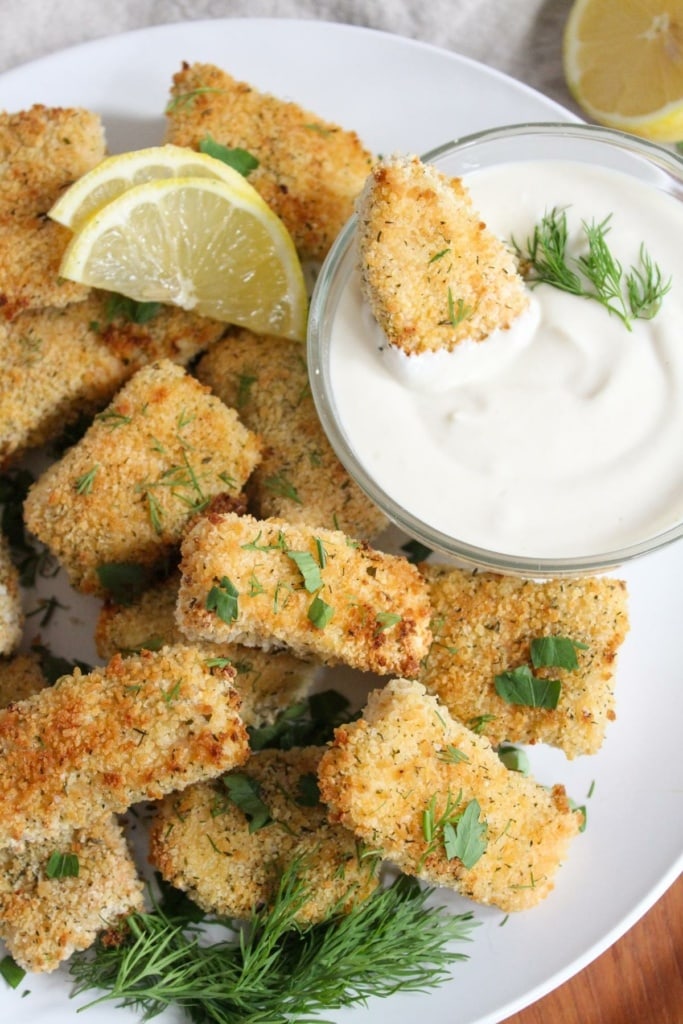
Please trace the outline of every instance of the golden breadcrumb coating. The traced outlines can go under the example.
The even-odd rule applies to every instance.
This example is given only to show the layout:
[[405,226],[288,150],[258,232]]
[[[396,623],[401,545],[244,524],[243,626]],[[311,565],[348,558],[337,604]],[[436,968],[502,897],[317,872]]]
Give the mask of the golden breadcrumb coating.
[[[540,902],[553,889],[555,873],[564,859],[571,839],[578,833],[582,820],[580,813],[571,810],[561,785],[549,790],[517,772],[507,770],[488,741],[452,719],[445,708],[418,683],[396,680],[371,693],[361,720],[337,729],[334,742],[321,760],[318,777],[322,799],[329,805],[331,820],[341,822],[369,845],[379,848],[404,871],[434,884],[451,887],[476,901],[497,906],[507,912],[526,909]],[[486,847],[468,868],[463,862],[464,852],[448,857],[440,822],[450,799],[451,804],[464,812],[472,801]],[[436,824],[429,842],[425,814]]]
[[461,180],[448,177],[415,157],[396,157],[374,166],[358,202],[358,231],[362,291],[390,343],[411,354],[441,349],[452,350],[463,340],[483,341],[494,329],[505,328],[528,306],[528,297],[514,259],[500,240],[487,229]]
[[[253,517],[228,514],[203,517],[187,532],[182,545],[181,579],[176,622],[189,640],[229,641],[267,648],[284,646],[303,657],[314,656],[327,664],[343,664],[384,675],[400,672],[407,676],[416,675],[430,645],[430,608],[426,585],[418,570],[404,559],[375,550],[336,531],[296,526],[279,519],[257,520]],[[236,592],[226,614],[221,617],[219,604],[232,589]],[[295,559],[303,559],[310,571],[306,580]]]
[[170,794],[158,807],[151,834],[151,862],[171,884],[183,890],[204,910],[238,918],[249,918],[256,909],[272,904],[280,875],[290,865],[301,858],[301,877],[311,888],[311,895],[296,916],[297,922],[307,925],[324,920],[331,912],[349,908],[372,893],[378,883],[374,858],[361,859],[359,846],[353,834],[341,826],[328,824],[324,806],[317,801],[316,771],[324,748],[310,747],[285,751],[269,750],[254,753],[238,773],[240,782],[247,776],[272,820],[251,832],[249,817],[231,800],[228,784],[234,772],[222,779],[190,787],[180,794]]
[[[568,578],[543,582],[427,564],[421,567],[429,585],[434,614],[433,628],[435,639],[419,679],[448,708],[452,716],[467,724],[477,719],[494,745],[506,740],[527,743],[543,742],[562,748],[569,758],[598,751],[603,741],[607,723],[615,718],[614,686],[617,652],[629,629],[626,583],[610,577]],[[508,703],[496,691],[495,676],[524,665],[528,665],[536,677],[561,681],[560,701],[554,710]],[[563,637],[587,647],[575,649],[578,668],[571,670],[560,667],[532,667],[530,641],[547,636]]]
[[238,494],[259,458],[259,440],[241,424],[237,415],[184,370],[166,359],[140,369],[116,396],[108,408],[97,417],[82,439],[40,477],[30,490],[24,505],[27,527],[48,546],[64,566],[74,587],[86,592],[103,593],[105,588],[98,574],[98,567],[112,563],[130,563],[148,568],[157,564],[177,545],[189,519],[204,508],[215,494]]
[[185,64],[174,76],[167,116],[166,142],[197,149],[201,141],[208,137],[225,146],[243,148],[259,160],[258,166],[247,178],[287,227],[301,256],[305,258],[322,259],[353,210],[354,201],[361,189],[373,159],[355,132],[347,131],[299,106],[259,91],[248,84],[237,80],[213,64]]
[[[75,951],[87,949],[95,940],[98,934],[123,916],[143,908],[143,888],[120,827],[112,816],[88,824],[87,830],[76,830],[63,839],[24,843],[19,850],[0,849],[0,935],[14,960],[25,970],[33,972],[52,972]],[[76,856],[78,865],[78,877],[51,877],[50,860],[55,854]]]
[[11,653],[19,644],[21,637],[24,619],[19,588],[19,575],[12,561],[9,544],[4,535],[0,534],[0,655]]
[[4,782],[0,794],[0,847],[58,838],[77,828],[88,828],[92,821],[146,799],[158,799],[166,793],[220,773],[243,762],[248,755],[247,734],[237,710],[239,698],[230,683],[234,673],[228,668],[211,671],[200,654],[188,647],[177,646],[126,658],[115,656],[107,666],[83,675],[78,669],[32,697],[0,711],[0,774]]
[[36,105],[18,113],[0,112],[0,305],[0,313],[10,320],[23,309],[47,306],[60,306],[86,298],[87,288],[59,277],[60,261],[72,233],[48,218],[47,213],[62,191],[104,158],[105,150],[103,127],[97,114],[81,109],[57,108]]
[[43,444],[61,433],[66,425],[102,409],[131,375],[143,365],[165,357],[183,366],[222,334],[225,326],[172,307],[162,306],[153,318],[143,323],[137,323],[116,312],[117,307],[108,293],[94,292],[84,301],[61,308],[26,311],[9,324],[0,323],[0,359],[6,386],[0,390],[0,466],[27,448]]
[[[246,725],[256,727],[272,723],[283,710],[306,696],[312,687],[318,667],[315,663],[303,661],[286,651],[266,651],[237,644],[194,644],[206,660],[227,659],[235,672],[233,684],[241,699],[240,716]],[[102,658],[110,658],[116,653],[128,655],[144,649],[157,650],[163,645],[188,643],[174,620],[179,582],[179,576],[174,576],[149,588],[136,600],[127,606],[107,602],[103,605],[96,627],[95,640],[98,653]]]
[[0,708],[5,707],[10,703],[27,699],[47,686],[48,682],[42,668],[39,655],[34,651],[27,653],[19,653],[10,658],[0,658]]
[[321,425],[310,390],[304,349],[300,343],[258,336],[247,330],[241,330],[212,346],[197,365],[196,376],[228,405],[236,409],[247,427],[262,437],[264,444],[263,459],[250,480],[248,491],[254,514],[259,518],[279,517],[295,523],[339,529],[355,537],[370,540],[386,527],[387,519],[351,479],[334,452]]

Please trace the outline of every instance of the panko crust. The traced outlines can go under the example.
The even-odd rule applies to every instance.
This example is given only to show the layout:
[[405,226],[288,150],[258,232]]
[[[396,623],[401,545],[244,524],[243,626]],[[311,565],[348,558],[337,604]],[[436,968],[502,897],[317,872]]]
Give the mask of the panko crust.
[[[256,727],[272,724],[281,712],[307,695],[312,688],[318,668],[314,662],[300,660],[285,650],[271,651],[229,643],[197,643],[193,645],[204,658],[212,662],[226,659],[236,673],[232,682],[241,700],[240,715],[245,725]],[[174,575],[168,579],[147,589],[138,599],[125,606],[107,602],[102,607],[96,626],[95,638],[98,654],[105,659],[120,653],[126,656],[144,649],[156,650],[167,644],[188,644],[174,619],[180,576]]]
[[251,509],[259,518],[278,517],[294,523],[338,529],[355,537],[372,541],[387,525],[387,519],[350,477],[331,447],[318,416],[310,389],[304,348],[298,343],[266,336],[260,337],[247,330],[239,330],[212,346],[199,362],[196,371],[197,377],[227,404],[236,409],[247,427],[263,438],[263,459],[250,479],[248,491]]
[[[88,949],[101,931],[116,924],[121,917],[143,909],[143,887],[121,829],[113,817],[106,817],[70,834],[56,845],[54,840],[25,843],[18,849],[0,849],[0,935],[13,959],[24,969],[31,972],[51,972],[78,950]],[[78,861],[78,877],[48,877],[47,868],[50,857],[55,853],[74,855]]]
[[218,494],[238,495],[260,456],[260,441],[242,425],[236,414],[181,368],[165,359],[140,369],[118,393],[108,408],[97,416],[83,438],[45,472],[31,488],[24,505],[27,526],[58,557],[75,589],[98,594],[106,593],[97,568],[110,563],[125,563],[154,568],[175,548],[190,518]]
[[[186,535],[181,546],[181,579],[176,616],[181,631],[192,641],[235,642],[267,648],[285,647],[302,657],[314,657],[326,664],[342,664],[383,675],[399,673],[414,677],[432,639],[429,627],[431,612],[426,585],[418,570],[404,559],[378,551],[337,531],[296,526],[280,519],[258,520],[250,516],[208,515],[196,522]],[[237,590],[237,617],[227,622],[207,606],[208,595],[226,579]],[[313,593],[305,588],[303,575],[287,552],[306,553],[320,567],[321,586]],[[323,625],[315,625],[312,603],[322,602],[334,611],[330,620]]]
[[0,847],[15,847],[23,841],[55,840],[110,813],[122,812],[140,800],[157,799],[166,793],[220,773],[243,762],[249,754],[247,733],[238,713],[239,698],[231,685],[232,669],[210,670],[198,652],[180,645],[127,658],[114,657],[107,666],[83,675],[78,669],[32,697],[0,710],[0,772],[4,781],[0,796]]
[[84,299],[89,292],[84,286],[60,278],[59,269],[62,255],[71,236],[70,232],[47,217],[48,211],[64,189],[102,160],[105,155],[104,131],[99,116],[85,109],[50,107],[38,104],[26,110],[14,113],[0,112],[0,289],[0,314],[10,320],[24,309],[48,306],[61,306]]
[[[484,730],[491,742],[547,743],[561,748],[569,758],[597,752],[603,741],[608,723],[615,718],[615,677],[617,653],[629,629],[626,582],[607,576],[538,581],[428,564],[421,567],[429,586],[434,615],[435,640],[419,677],[430,693],[435,694],[455,718],[466,724],[485,720]],[[578,668],[572,671],[558,667],[540,667],[532,670],[540,678],[559,679],[562,685],[558,707],[553,710],[508,703],[495,692],[495,676],[523,665],[530,665],[530,643],[535,637],[562,636],[587,646],[576,650]]]
[[442,349],[451,350],[467,338],[477,343],[497,329],[506,329],[528,305],[528,297],[513,256],[487,228],[460,179],[451,178],[415,157],[397,157],[376,164],[368,178],[357,204],[359,257],[362,291],[376,319],[390,343],[410,355]]
[[25,450],[50,441],[81,416],[90,416],[103,409],[122,385],[142,366],[164,357],[183,366],[221,335],[225,326],[178,309],[162,306],[156,316],[142,324],[112,313],[111,296],[101,292],[93,292],[83,301],[58,308],[31,310],[18,315],[10,324],[0,323],[0,358],[5,386],[0,390],[0,465],[18,457]]
[[[379,848],[404,871],[434,884],[450,887],[478,902],[496,905],[508,913],[537,905],[553,888],[554,878],[581,823],[580,813],[571,811],[562,786],[548,790],[530,778],[506,769],[488,740],[453,720],[446,709],[417,682],[393,680],[381,690],[372,691],[361,719],[337,729],[334,742],[321,759],[318,776],[322,799],[328,804],[332,821],[339,821],[370,846]],[[464,808],[472,799],[480,803],[480,822],[486,823],[486,849],[472,867],[466,868],[458,856],[448,860],[442,841],[431,847],[424,836],[424,813],[435,800],[435,819],[444,811],[449,796]],[[463,759],[449,758],[449,747],[459,751]]]
[[248,817],[231,800],[223,780],[191,786],[182,793],[168,796],[158,807],[151,834],[151,861],[167,881],[187,892],[204,910],[239,918],[249,918],[255,909],[271,905],[281,873],[295,862],[300,862],[300,876],[312,891],[295,919],[305,926],[325,919],[331,912],[349,908],[372,893],[378,883],[372,858],[361,859],[356,838],[342,826],[328,824],[325,808],[312,797],[319,760],[324,748],[308,747],[285,751],[269,750],[254,753],[239,772],[257,784],[259,796],[268,809],[272,822],[250,833]]
[[18,653],[11,657],[0,659],[0,708],[4,707],[13,702],[24,700],[39,692],[48,685],[48,681],[43,672],[39,656],[36,652],[32,651],[27,653]]
[[249,174],[249,181],[286,225],[302,258],[322,260],[352,211],[373,159],[355,132],[346,130],[293,103],[262,92],[213,65],[202,63],[184,64],[174,76],[167,113],[166,142],[197,149],[201,140],[209,136],[224,146],[243,148],[259,160],[259,166]]

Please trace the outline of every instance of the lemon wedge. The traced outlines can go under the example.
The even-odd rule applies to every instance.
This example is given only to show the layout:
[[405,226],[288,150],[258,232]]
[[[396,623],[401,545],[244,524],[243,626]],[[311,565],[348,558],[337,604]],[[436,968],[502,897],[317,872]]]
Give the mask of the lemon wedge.
[[91,215],[130,188],[156,179],[194,177],[206,177],[224,181],[236,188],[245,182],[243,176],[231,167],[212,156],[183,147],[169,144],[115,155],[105,159],[71,185],[49,210],[49,217],[72,230],[78,230]]
[[285,226],[251,185],[240,174],[236,183],[204,177],[164,178],[131,187],[93,213],[73,236],[65,251],[59,271],[62,277],[105,290],[117,292],[138,301],[156,301],[175,305],[211,318],[249,328],[255,332],[302,340],[306,332],[307,296],[301,265],[292,240]]
[[591,119],[601,124],[662,142],[674,142],[683,139],[683,3],[679,0],[575,0],[564,31],[563,56],[565,78],[572,94]]

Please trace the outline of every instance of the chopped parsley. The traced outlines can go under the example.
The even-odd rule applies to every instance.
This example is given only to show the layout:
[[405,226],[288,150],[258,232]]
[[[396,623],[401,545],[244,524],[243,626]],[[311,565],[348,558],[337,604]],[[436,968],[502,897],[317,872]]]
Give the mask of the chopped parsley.
[[209,592],[206,603],[206,610],[215,612],[221,620],[229,625],[237,619],[239,612],[239,592],[227,576],[223,576],[218,584],[213,586]]

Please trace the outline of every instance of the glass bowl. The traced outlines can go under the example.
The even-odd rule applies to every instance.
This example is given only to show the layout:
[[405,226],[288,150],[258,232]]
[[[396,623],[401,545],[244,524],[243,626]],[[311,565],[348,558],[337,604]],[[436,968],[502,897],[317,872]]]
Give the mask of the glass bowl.
[[[417,512],[405,495],[399,498],[391,485],[381,481],[368,458],[368,451],[379,444],[390,450],[394,440],[391,429],[385,429],[379,440],[368,432],[352,441],[348,427],[348,397],[345,403],[347,422],[340,412],[332,358],[342,299],[352,311],[358,332],[375,332],[374,344],[381,333],[361,295],[358,272],[357,221],[353,216],[338,237],[322,267],[311,300],[307,345],[310,380],[315,404],[329,440],[346,469],[363,490],[401,530],[424,545],[465,564],[499,572],[538,577],[586,574],[608,570],[679,539],[683,534],[683,469],[676,486],[677,516],[663,527],[642,529],[642,535],[629,536],[627,543],[599,544],[587,540],[586,545],[567,550],[535,550],[527,544],[524,550],[514,550],[514,545],[486,544],[486,538],[456,535],[459,531],[433,519],[430,510]],[[683,218],[683,160],[674,152],[625,133],[579,123],[527,123],[488,130],[451,141],[423,155],[421,160],[453,178],[512,162],[562,160],[614,170],[679,201]],[[359,368],[351,405],[373,403],[373,395]],[[683,405],[683,373],[676,402]],[[679,464],[683,464],[683,435],[678,446]],[[404,461],[404,473],[411,474],[410,459]],[[666,265],[666,270],[672,277],[678,267]],[[423,462],[419,451],[410,458]],[[613,499],[609,493],[604,493],[605,503]],[[395,408],[395,416],[401,417],[401,408]],[[458,500],[468,501],[467,493]]]

